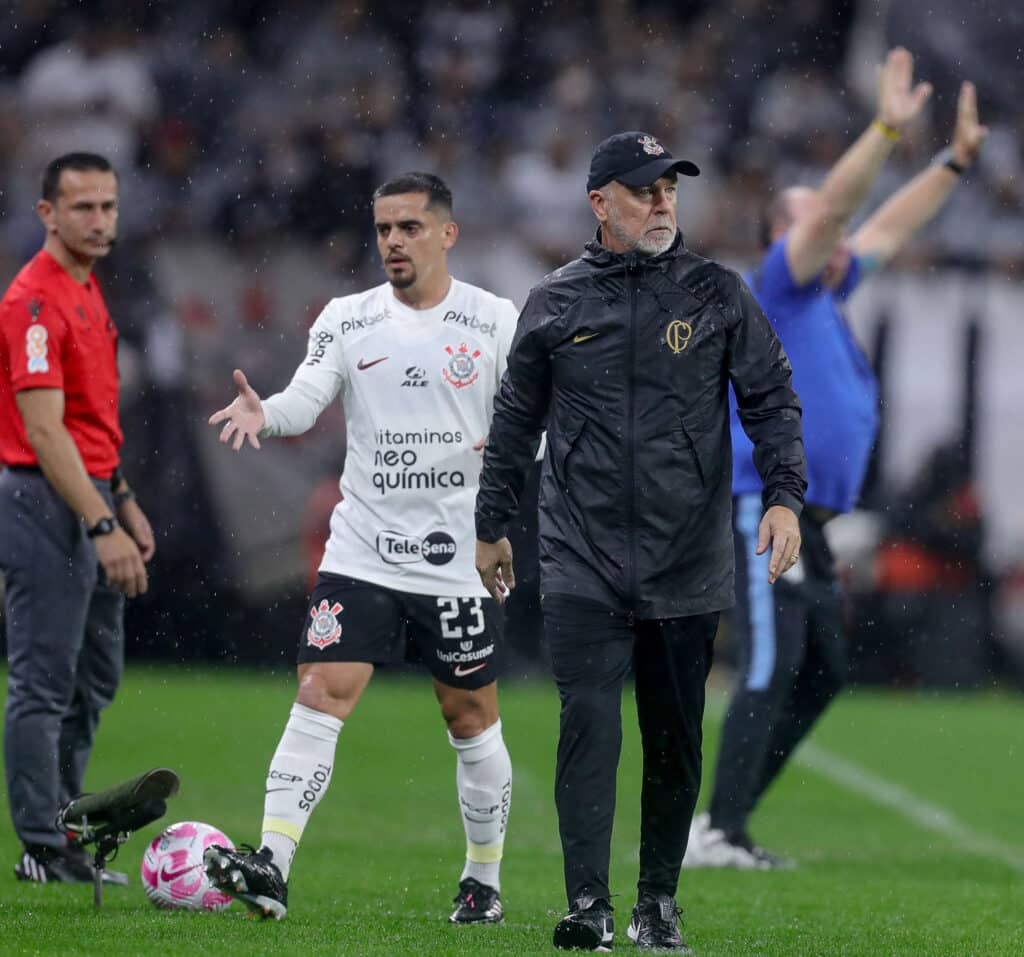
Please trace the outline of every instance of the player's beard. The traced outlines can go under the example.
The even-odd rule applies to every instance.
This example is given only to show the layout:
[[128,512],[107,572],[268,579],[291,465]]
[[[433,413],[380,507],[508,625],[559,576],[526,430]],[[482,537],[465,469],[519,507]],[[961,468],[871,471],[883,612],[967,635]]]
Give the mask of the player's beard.
[[409,260],[404,264],[408,266],[408,270],[402,274],[390,273],[388,277],[390,284],[397,289],[406,289],[415,283],[417,277],[415,268]]

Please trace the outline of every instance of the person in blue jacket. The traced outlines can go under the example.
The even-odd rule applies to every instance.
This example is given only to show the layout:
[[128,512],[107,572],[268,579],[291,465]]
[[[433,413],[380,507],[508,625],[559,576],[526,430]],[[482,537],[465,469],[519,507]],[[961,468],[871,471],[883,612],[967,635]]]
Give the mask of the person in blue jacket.
[[763,794],[842,685],[847,667],[839,587],[823,526],[834,516],[850,511],[857,503],[878,426],[876,378],[842,314],[842,305],[864,277],[884,266],[924,224],[935,216],[980,149],[988,130],[979,124],[974,86],[964,82],[959,95],[956,124],[951,144],[846,239],[844,229],[864,199],[903,130],[918,114],[931,92],[928,84],[912,84],[913,60],[908,50],[891,50],[881,71],[877,117],[834,166],[819,190],[796,186],[782,191],[768,207],[765,229],[768,251],[747,281],[791,359],[795,388],[801,399],[809,484],[800,520],[802,543],[799,561],[771,587],[762,568],[767,557],[756,552],[763,486],[733,404],[732,437],[734,451],[733,508],[737,603],[731,619],[739,650],[737,682],[724,724],[710,807],[692,821],[684,867],[769,869],[789,863],[753,843],[746,824]]

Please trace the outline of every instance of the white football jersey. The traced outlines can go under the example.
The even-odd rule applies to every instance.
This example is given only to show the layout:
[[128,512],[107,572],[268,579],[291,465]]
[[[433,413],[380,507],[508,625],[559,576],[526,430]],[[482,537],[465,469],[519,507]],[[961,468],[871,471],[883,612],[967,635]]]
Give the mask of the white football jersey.
[[311,327],[307,354],[286,390],[263,401],[267,435],[294,435],[306,431],[331,401],[342,395],[347,429],[347,456],[340,484],[343,498],[332,514],[329,538],[319,570],[346,575],[410,593],[464,597],[487,596],[475,568],[474,505],[483,456],[472,447],[488,435],[495,393],[504,371],[519,312],[512,302],[453,278],[446,298],[434,308],[416,311],[398,300],[388,282],[359,294],[331,300]]

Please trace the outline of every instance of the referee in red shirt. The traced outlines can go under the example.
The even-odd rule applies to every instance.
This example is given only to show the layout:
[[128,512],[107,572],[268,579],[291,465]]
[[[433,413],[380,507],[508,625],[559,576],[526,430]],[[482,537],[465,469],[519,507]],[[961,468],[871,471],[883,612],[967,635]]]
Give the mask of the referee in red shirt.
[[154,554],[154,532],[119,470],[122,435],[118,411],[117,333],[91,269],[96,260],[107,255],[116,240],[118,180],[109,162],[99,155],[72,152],[52,161],[45,171],[37,211],[47,232],[43,247],[19,273],[0,302],[0,463],[0,566],[5,578],[6,633],[9,669],[4,732],[6,779],[12,819],[25,848],[14,870],[19,880],[89,882],[93,877],[86,854],[54,826],[59,806],[80,792],[101,710],[112,701],[123,669],[123,600],[147,591],[146,561]]

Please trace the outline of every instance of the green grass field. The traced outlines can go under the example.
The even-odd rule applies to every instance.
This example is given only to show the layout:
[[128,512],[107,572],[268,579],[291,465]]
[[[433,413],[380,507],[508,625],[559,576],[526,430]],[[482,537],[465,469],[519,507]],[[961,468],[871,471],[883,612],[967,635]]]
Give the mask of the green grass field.
[[[857,692],[843,696],[770,794],[752,825],[761,844],[800,859],[798,870],[778,873],[684,872],[679,891],[687,939],[699,955],[1024,955],[1024,699],[1012,696],[945,697]],[[553,954],[549,935],[563,908],[560,852],[551,794],[558,699],[548,682],[508,683],[502,693],[505,736],[514,761],[513,803],[502,876],[507,920],[501,927],[457,928],[445,923],[461,865],[463,839],[454,796],[454,762],[427,680],[381,680],[374,684],[342,733],[331,790],[311,822],[292,873],[289,919],[280,923],[248,921],[240,904],[221,914],[160,912],[146,900],[138,879],[141,854],[159,826],[153,825],[126,845],[117,864],[132,873],[132,887],[106,889],[103,911],[93,912],[90,887],[18,884],[10,871],[19,853],[3,800],[0,834],[0,953],[8,954],[424,955]],[[184,782],[163,823],[195,818],[220,826],[236,841],[258,841],[264,774],[294,692],[291,671],[271,675],[232,671],[133,668],[102,725],[87,785],[101,788],[156,765],[175,767]],[[631,697],[627,695],[612,878],[618,923],[616,951],[632,950],[624,934],[635,888],[638,826],[639,750]],[[714,755],[721,693],[708,711],[707,753]]]

